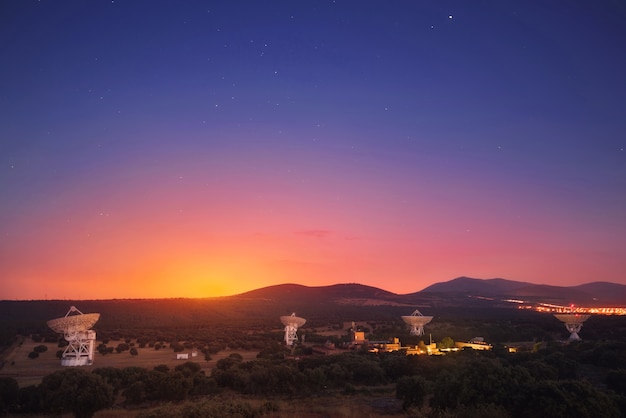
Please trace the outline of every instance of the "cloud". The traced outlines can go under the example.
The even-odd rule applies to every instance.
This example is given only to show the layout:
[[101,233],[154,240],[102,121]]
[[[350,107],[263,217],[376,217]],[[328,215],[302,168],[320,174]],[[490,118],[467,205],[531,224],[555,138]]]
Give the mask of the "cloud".
[[331,231],[327,230],[318,229],[316,230],[308,230],[296,231],[295,234],[300,235],[306,236],[314,238],[325,238],[331,235],[332,233]]

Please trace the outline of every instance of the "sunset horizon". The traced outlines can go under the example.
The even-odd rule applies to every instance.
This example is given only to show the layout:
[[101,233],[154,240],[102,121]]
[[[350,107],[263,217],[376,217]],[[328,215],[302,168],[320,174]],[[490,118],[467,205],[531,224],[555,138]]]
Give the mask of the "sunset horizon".
[[357,282],[397,293],[413,292],[457,276],[497,278],[568,287],[598,281],[626,284],[626,77],[624,13],[620,5],[603,2],[572,7],[519,2],[476,5],[434,2],[354,3],[348,1],[263,3],[242,1],[172,3],[48,1],[22,1],[2,4],[0,90],[0,300],[43,299],[209,297],[230,295],[290,281],[310,286]]
[[531,285],[563,287],[566,288],[595,283],[607,283],[621,285],[625,285],[621,283],[604,280],[596,280],[573,284],[562,284],[556,285],[543,282],[533,282],[525,280],[515,280],[503,277],[496,277],[484,278],[465,276],[460,276],[442,280],[437,280],[420,287],[419,289],[395,291],[387,288],[383,285],[378,285],[371,283],[364,283],[356,281],[333,282],[317,284],[304,283],[300,283],[293,281],[289,281],[264,284],[259,286],[236,291],[231,293],[204,295],[191,293],[177,295],[155,294],[148,296],[133,295],[127,296],[120,296],[110,295],[105,297],[101,297],[96,295],[88,296],[84,296],[77,294],[74,296],[53,297],[47,293],[40,297],[8,298],[2,298],[0,300],[13,301],[83,301],[96,300],[100,301],[113,300],[146,300],[169,299],[200,299],[223,298],[241,295],[250,292],[267,288],[285,286],[300,286],[310,288],[323,288],[327,287],[351,285],[364,286],[375,288],[401,296],[421,292],[425,289],[435,284],[447,283],[460,279],[466,279],[482,281],[501,280],[512,282],[520,282],[527,283]]

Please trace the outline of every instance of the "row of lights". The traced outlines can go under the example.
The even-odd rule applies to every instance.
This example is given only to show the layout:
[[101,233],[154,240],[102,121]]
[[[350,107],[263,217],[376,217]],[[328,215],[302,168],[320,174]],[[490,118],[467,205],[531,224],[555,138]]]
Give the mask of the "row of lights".
[[539,306],[525,305],[520,306],[519,309],[533,309],[538,312],[557,313],[593,314],[604,315],[626,315],[626,308],[622,307],[596,307],[592,308],[580,307],[573,308],[543,304]]

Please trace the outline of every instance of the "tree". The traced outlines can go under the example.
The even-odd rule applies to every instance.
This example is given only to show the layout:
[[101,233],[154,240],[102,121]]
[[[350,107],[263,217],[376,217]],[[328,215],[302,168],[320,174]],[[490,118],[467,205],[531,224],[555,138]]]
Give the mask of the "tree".
[[520,403],[519,409],[515,411],[517,416],[535,416],[568,417],[576,416],[582,418],[605,417],[619,417],[620,414],[616,405],[607,395],[597,390],[586,381],[572,380],[562,380],[560,381],[542,381],[528,387],[525,396],[525,401]]
[[12,405],[16,404],[18,399],[19,389],[17,381],[13,378],[9,377],[0,377],[0,415],[8,410]]
[[174,352],[180,352],[184,351],[185,347],[183,345],[178,342],[172,342],[170,345]]
[[190,377],[197,373],[201,372],[201,367],[199,363],[189,361],[179,365],[177,365],[174,370],[180,372],[186,377]]
[[130,349],[129,345],[125,343],[119,343],[117,347],[114,349],[118,352],[116,353],[121,353],[122,351],[126,351]]
[[421,407],[427,394],[427,382],[422,376],[405,376],[398,379],[396,387],[396,398],[403,400],[403,409],[406,410],[413,406]]
[[440,343],[440,345],[439,343],[440,348],[445,349],[453,348],[455,345],[454,340],[450,337],[444,337]]
[[415,373],[416,356],[408,356],[402,352],[395,352],[393,353],[382,353],[380,364],[386,374],[391,380],[395,381],[399,378],[406,375],[410,375]]
[[144,382],[140,381],[136,381],[123,391],[123,395],[125,396],[126,402],[132,404],[136,404],[144,401],[146,397],[146,393],[145,386]]
[[42,402],[42,392],[39,386],[30,385],[19,389],[18,396],[18,403],[17,408],[20,412],[24,413],[37,414],[41,415],[43,411],[41,410]]
[[230,368],[234,365],[239,364],[242,362],[242,358],[240,354],[236,353],[231,353],[228,357],[218,360],[216,364],[216,368],[220,370],[226,370]]
[[626,369],[619,369],[617,370],[612,370],[608,372],[605,381],[608,388],[614,391],[619,394],[626,395]]
[[72,368],[58,371],[44,377],[39,387],[43,396],[42,403],[44,412],[54,414],[73,413],[76,418],[91,418],[98,410],[112,406],[114,400],[112,387],[106,383],[101,376],[78,369]]
[[513,409],[520,402],[519,395],[532,382],[532,378],[526,369],[519,366],[508,366],[499,359],[492,359],[480,357],[471,357],[467,358],[457,357],[453,368],[439,373],[436,380],[431,401],[431,406],[437,409],[454,409],[459,406],[467,406],[471,407],[481,404],[490,404],[499,405]]
[[137,356],[138,355],[138,351],[137,348],[133,347],[130,350],[130,354],[134,356]]
[[193,376],[193,387],[191,391],[191,395],[207,395],[216,393],[218,390],[217,383],[214,378],[205,376],[202,372]]
[[170,369],[167,365],[163,364],[161,364],[154,367],[153,370],[163,373],[169,373]]
[[570,358],[566,357],[564,353],[560,352],[555,352],[545,357],[543,361],[547,364],[557,369],[559,379],[574,379],[578,378],[578,374],[579,364],[575,361]]
[[48,349],[49,348],[45,345],[38,345],[33,348],[33,352],[34,351],[38,353],[42,353],[47,351]]
[[181,401],[185,399],[191,390],[192,382],[184,376],[181,372],[173,371],[167,374],[163,374],[153,371],[148,374],[154,378],[147,386],[147,390],[146,391],[152,399],[159,400]]

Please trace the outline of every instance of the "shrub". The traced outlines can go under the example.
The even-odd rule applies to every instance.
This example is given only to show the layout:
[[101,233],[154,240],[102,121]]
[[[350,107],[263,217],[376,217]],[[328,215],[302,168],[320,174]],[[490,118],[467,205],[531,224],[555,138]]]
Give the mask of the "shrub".
[[34,351],[38,353],[42,353],[48,350],[48,347],[45,345],[38,345],[33,348],[33,352]]

